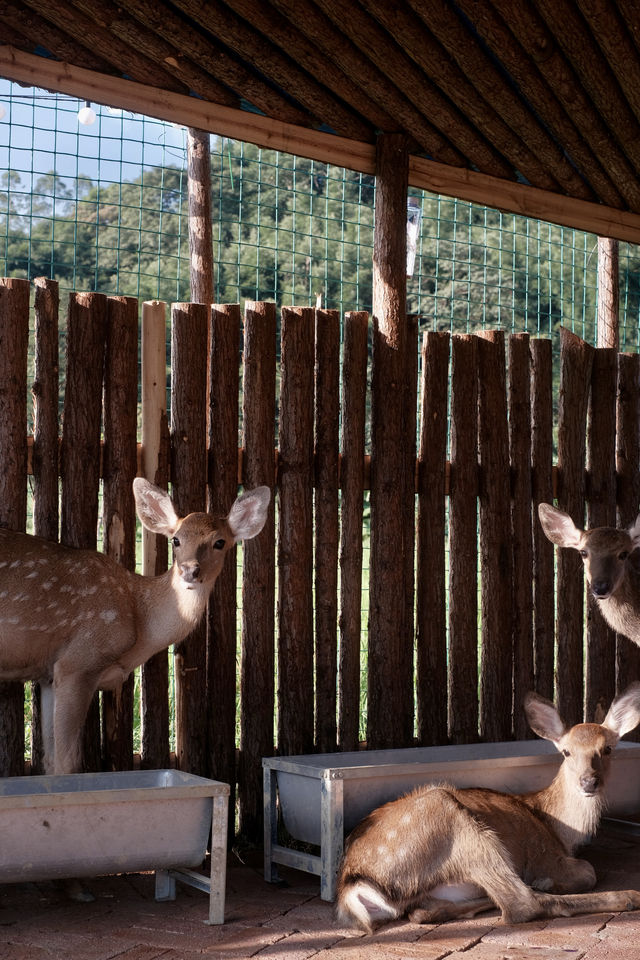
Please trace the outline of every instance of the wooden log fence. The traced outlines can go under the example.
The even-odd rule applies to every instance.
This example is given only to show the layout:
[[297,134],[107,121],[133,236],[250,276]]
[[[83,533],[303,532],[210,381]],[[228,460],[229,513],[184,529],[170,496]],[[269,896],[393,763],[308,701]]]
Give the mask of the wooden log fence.
[[[228,562],[202,626],[173,651],[175,686],[175,751],[170,754],[170,657],[159,653],[140,671],[140,756],[133,756],[134,690],[130,680],[122,696],[103,695],[93,706],[84,743],[88,768],[178,767],[236,784],[240,832],[256,839],[261,835],[261,757],[275,754],[356,749],[365,730],[369,746],[404,746],[526,737],[521,701],[530,687],[556,699],[568,723],[599,713],[619,687],[640,676],[640,650],[610,633],[589,604],[586,625],[582,565],[577,553],[560,551],[554,580],[554,551],[538,527],[536,503],[554,499],[579,523],[632,523],[640,500],[640,359],[593,346],[562,329],[555,471],[552,341],[519,335],[427,333],[419,340],[417,318],[408,318],[394,357],[372,347],[368,315],[291,307],[262,303],[235,305],[175,304],[171,311],[170,430],[167,422],[166,305],[145,303],[142,312],[142,374],[138,376],[138,306],[134,300],[97,294],[70,294],[66,320],[64,420],[58,437],[58,293],[56,283],[38,279],[30,335],[29,282],[0,279],[0,524],[25,529],[29,483],[34,532],[76,546],[95,546],[102,480],[101,547],[132,568],[135,530],[131,481],[137,471],[170,488],[178,511],[229,508],[239,485],[269,485],[275,494],[263,533],[238,550],[241,566]],[[379,435],[377,448],[397,451],[382,475],[373,449],[373,487],[367,500],[369,379],[381,417],[388,397],[387,368],[397,379],[407,437],[396,445]],[[23,687],[4,683],[0,690],[0,776],[25,772]],[[29,469],[27,436],[28,336],[35,352],[33,446]],[[166,569],[167,542],[144,536],[143,572]],[[373,508],[377,488],[393,500],[397,527]],[[406,544],[388,580],[384,539]],[[41,771],[41,744],[33,730],[28,770]],[[376,563],[367,567],[368,546],[376,538]],[[392,609],[397,635],[388,640]]]

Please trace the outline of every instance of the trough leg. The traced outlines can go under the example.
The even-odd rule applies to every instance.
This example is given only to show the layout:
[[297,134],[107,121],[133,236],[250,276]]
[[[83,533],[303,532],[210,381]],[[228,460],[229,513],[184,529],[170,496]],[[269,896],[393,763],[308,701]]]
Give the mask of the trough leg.
[[176,883],[175,879],[168,870],[155,870],[155,901],[167,901],[176,899]]
[[228,796],[213,796],[211,847],[211,865],[209,911],[208,924],[220,924],[224,922],[225,893],[226,882],[227,835],[228,813]]
[[331,901],[335,900],[337,874],[343,851],[344,839],[343,781],[339,773],[330,772],[328,777],[321,778],[321,886],[320,895],[323,900]]
[[276,865],[273,861],[272,856],[273,846],[277,844],[277,780],[274,769],[265,765],[263,769],[263,800],[264,858],[264,878],[266,882],[276,883],[279,879]]

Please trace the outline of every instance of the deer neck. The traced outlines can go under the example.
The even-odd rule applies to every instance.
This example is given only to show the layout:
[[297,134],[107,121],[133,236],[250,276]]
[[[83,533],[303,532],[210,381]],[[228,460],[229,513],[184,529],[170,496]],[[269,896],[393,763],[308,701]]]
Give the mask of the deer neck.
[[590,798],[577,790],[574,784],[565,782],[562,766],[557,776],[547,789],[523,796],[526,803],[543,817],[560,840],[568,854],[572,855],[593,836],[598,826],[604,806],[604,799],[601,792]]
[[169,571],[156,577],[136,577],[136,609],[137,621],[136,666],[152,655],[184,639],[198,625],[206,607],[213,584],[184,584],[175,564]]
[[640,575],[627,568],[621,581],[613,594],[602,600],[598,600],[598,605],[602,614],[609,625],[618,632],[638,642],[640,638]]

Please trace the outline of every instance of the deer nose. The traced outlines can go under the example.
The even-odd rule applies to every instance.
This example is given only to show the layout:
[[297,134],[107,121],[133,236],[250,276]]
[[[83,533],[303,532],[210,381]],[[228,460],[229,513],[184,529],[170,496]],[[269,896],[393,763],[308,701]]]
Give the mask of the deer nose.
[[185,561],[179,565],[181,577],[185,583],[192,583],[197,581],[200,575],[200,564],[196,561]]
[[599,598],[604,598],[611,592],[611,583],[606,579],[593,580],[591,585],[594,595]]
[[596,773],[590,773],[580,777],[580,786],[584,793],[588,795],[593,795],[598,791],[601,780],[600,776]]

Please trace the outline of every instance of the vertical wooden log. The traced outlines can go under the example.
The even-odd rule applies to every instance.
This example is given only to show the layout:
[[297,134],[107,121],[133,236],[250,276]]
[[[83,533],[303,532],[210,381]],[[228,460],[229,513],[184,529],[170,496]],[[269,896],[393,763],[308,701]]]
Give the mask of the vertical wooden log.
[[[618,525],[627,528],[635,522],[640,502],[640,354],[624,354],[618,356],[617,426],[616,441],[616,466],[618,482]],[[617,691],[620,692],[640,676],[640,648],[626,637],[617,635]],[[636,733],[631,739],[637,739],[640,734]]]
[[[217,516],[226,515],[238,494],[238,434],[240,335],[241,313],[239,305],[213,305],[210,311],[209,334],[209,421],[208,425],[209,469],[209,511]],[[235,802],[236,666],[237,637],[236,612],[237,557],[235,548],[226,559],[210,600],[208,614],[207,661],[207,708],[209,767],[207,775],[231,785],[231,810]],[[230,820],[230,829],[235,825],[233,816]]]
[[188,181],[189,223],[190,269],[190,289],[192,302],[210,304],[214,299],[211,200],[211,184],[210,133],[189,127],[187,133]]
[[[558,506],[570,515],[577,526],[584,527],[585,503],[585,461],[587,413],[594,349],[565,328],[561,328],[561,363],[558,425]],[[584,711],[583,694],[583,632],[584,582],[582,561],[577,551],[568,549],[559,549],[557,560],[557,610],[556,703],[565,723],[572,725],[583,720]]]
[[[35,535],[54,541],[58,541],[59,531],[59,439],[58,435],[59,405],[59,291],[57,282],[41,277],[35,279],[34,327],[35,345],[35,375],[32,387],[34,435],[32,460],[33,482],[33,518]],[[31,774],[43,773],[43,748],[40,724],[40,684],[32,684],[31,763]]]
[[448,396],[450,337],[448,332],[429,332],[424,335],[422,346],[420,441],[418,463],[417,589],[417,685],[418,741],[423,746],[447,743],[447,658],[445,569],[446,521],[446,473],[448,422]]
[[597,346],[619,349],[619,241],[608,237],[598,237],[598,269]]
[[339,447],[340,315],[336,310],[316,310],[315,401],[315,486],[315,594],[316,744],[321,753],[335,751],[337,743],[337,720],[336,715],[337,685],[338,557],[339,529],[338,504],[339,480]]
[[[592,368],[588,437],[589,499],[587,515],[587,527],[604,526],[616,526],[616,486],[615,463],[616,428],[617,354],[614,348],[602,348],[595,351]],[[587,624],[585,716],[588,720],[603,719],[616,692],[616,644],[615,633],[606,623],[597,608],[597,603],[589,589],[587,607]]]
[[482,595],[482,622],[480,735],[485,740],[503,740],[511,737],[512,725],[511,709],[512,697],[512,633],[513,627],[511,606],[513,577],[512,564],[508,434],[504,336],[501,331],[481,333],[478,339],[480,490],[479,500]]
[[[173,304],[172,312],[171,456],[172,498],[178,516],[204,511],[206,507],[207,464],[206,459],[206,403],[208,324],[208,307],[202,303]],[[176,761],[179,769],[200,775],[205,774],[207,768],[206,745],[206,625],[205,618],[184,641],[174,646],[174,660],[176,687]]]
[[367,739],[370,749],[410,745],[413,733],[412,635],[404,633],[405,609],[406,550],[413,541],[413,529],[409,538],[406,526],[406,498],[410,489],[413,497],[413,470],[410,479],[406,475],[406,436],[402,425],[406,407],[405,381],[406,303],[406,204],[408,180],[408,153],[405,138],[395,134],[383,134],[378,137],[373,266],[373,324],[371,506],[371,529]]
[[[135,549],[136,517],[132,486],[137,470],[138,353],[138,303],[136,298],[109,297],[107,301],[107,332],[104,395],[103,513],[105,552],[132,572],[136,565]],[[134,678],[132,674],[118,691],[104,691],[102,699],[103,733],[102,740],[103,770],[121,770],[133,768],[133,706]]]
[[537,507],[540,502],[553,503],[553,437],[552,366],[552,342],[548,339],[533,339],[530,345],[531,352],[532,462],[533,535],[534,643],[535,688],[543,697],[554,700],[554,657],[555,641],[554,618],[554,554],[553,545],[546,537],[537,516]]
[[[24,530],[26,523],[27,485],[27,359],[29,331],[29,305],[30,283],[22,279],[0,279],[0,463],[0,525],[16,530]],[[22,683],[0,683],[0,777],[24,775],[24,689]]]
[[[169,470],[169,432],[167,415],[166,304],[160,301],[149,301],[142,305],[142,346],[141,350],[142,370],[142,435],[141,472],[143,476],[163,489],[167,489]],[[142,723],[141,746],[141,768],[160,769],[169,767],[169,710],[168,651],[161,651],[149,659],[141,668],[141,703]],[[167,569],[168,548],[167,539],[142,528],[142,573],[146,576],[158,575]]]
[[280,508],[278,546],[279,589],[278,596],[279,646],[279,719],[278,742],[282,754],[301,754],[311,752],[314,742],[313,679],[313,485],[314,339],[313,335],[314,311],[306,308],[282,308],[281,382],[279,420],[279,468]]
[[531,571],[533,564],[532,518],[532,482],[531,478],[532,434],[530,391],[530,362],[529,335],[524,333],[509,336],[509,438],[512,491],[511,516],[513,568],[513,729],[516,739],[524,739],[532,735],[523,710],[524,697],[534,686],[533,599]]
[[59,393],[59,356],[58,333],[59,295],[57,282],[41,277],[35,279],[35,377],[32,388],[34,421],[33,468],[34,498],[33,518],[35,534],[49,540],[58,540],[59,502],[58,478],[59,474],[58,411]]
[[408,706],[410,715],[407,719],[409,745],[413,745],[416,728],[416,715],[414,683],[415,612],[416,592],[415,584],[417,501],[417,442],[418,364],[418,315],[408,315],[406,319],[404,381],[404,411],[402,421],[405,488],[403,498],[403,514],[404,564],[403,587],[404,612],[401,629],[404,640],[405,670],[410,699]]
[[362,600],[363,517],[365,435],[368,346],[368,314],[364,312],[346,312],[344,323],[342,382],[342,410],[340,482],[341,487],[340,592],[340,618],[339,741],[341,750],[356,750],[359,739],[361,616]]
[[[107,318],[106,296],[94,293],[70,294],[67,325],[67,362],[61,455],[62,499],[61,522],[61,542],[68,546],[95,549],[97,542],[98,502],[100,477],[102,397]],[[89,710],[84,736],[84,765],[86,770],[98,770],[101,764],[99,698],[97,693]]]
[[449,731],[452,743],[473,742],[478,738],[479,707],[478,698],[478,615],[477,582],[478,556],[477,516],[478,480],[478,374],[477,337],[456,334],[452,339],[451,405],[451,435],[449,501]]
[[[275,587],[275,495],[270,505],[265,525],[260,534],[243,545],[241,700],[241,746],[239,771],[240,833],[256,842],[262,840],[262,820],[263,802],[261,758],[274,755]],[[276,411],[276,304],[246,302],[245,307],[243,374],[243,481],[247,490],[263,484],[274,490],[275,482],[274,456]]]

